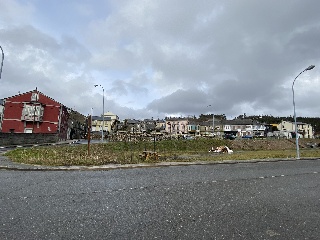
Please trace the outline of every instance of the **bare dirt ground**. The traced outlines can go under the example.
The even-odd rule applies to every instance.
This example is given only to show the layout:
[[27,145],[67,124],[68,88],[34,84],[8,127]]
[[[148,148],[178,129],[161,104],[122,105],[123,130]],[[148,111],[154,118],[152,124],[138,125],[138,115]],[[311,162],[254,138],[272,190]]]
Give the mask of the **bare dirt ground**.
[[[236,150],[280,150],[295,149],[296,145],[295,139],[238,139],[234,140],[230,140],[229,143],[228,147],[231,149]],[[319,147],[320,145],[320,139],[299,139],[299,144],[300,148],[304,148]]]

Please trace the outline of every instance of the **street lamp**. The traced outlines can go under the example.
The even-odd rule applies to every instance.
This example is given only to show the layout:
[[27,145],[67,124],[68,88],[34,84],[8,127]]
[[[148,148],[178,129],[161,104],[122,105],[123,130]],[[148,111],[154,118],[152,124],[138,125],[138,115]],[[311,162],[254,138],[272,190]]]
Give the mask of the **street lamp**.
[[93,108],[91,108],[91,120],[90,118],[91,122],[90,131],[93,131],[92,126],[93,112]]
[[[212,128],[212,137],[214,137],[214,113],[211,114],[213,114],[213,118],[212,121],[213,119]],[[211,107],[211,105],[206,106],[209,107]]]
[[103,112],[102,116],[103,118],[102,133],[102,143],[104,139],[104,132],[103,134],[104,128],[104,89],[102,85],[96,85],[98,84],[94,85],[94,87],[100,86],[102,88],[103,92]]
[[294,80],[292,85],[293,101],[294,115],[295,129],[296,145],[296,159],[300,159],[299,144],[299,139],[297,126],[296,115],[295,107],[294,92],[294,84],[296,80],[302,73],[306,71],[311,70],[316,66],[313,65],[311,65],[305,69],[297,75],[297,76]]
[[0,48],[2,52],[2,60],[0,70],[0,78],[1,80],[2,67],[3,67],[4,57],[4,53],[2,48],[0,45]]

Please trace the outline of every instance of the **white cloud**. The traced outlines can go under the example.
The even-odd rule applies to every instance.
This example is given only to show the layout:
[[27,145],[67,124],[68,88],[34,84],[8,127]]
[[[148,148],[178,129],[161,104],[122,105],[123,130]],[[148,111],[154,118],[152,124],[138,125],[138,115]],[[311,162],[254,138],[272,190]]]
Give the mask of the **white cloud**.
[[35,10],[33,5],[29,3],[21,3],[17,1],[9,0],[1,0],[0,5],[1,12],[0,19],[0,28],[11,27],[18,24],[22,24],[26,22],[32,21],[33,17],[33,14]]

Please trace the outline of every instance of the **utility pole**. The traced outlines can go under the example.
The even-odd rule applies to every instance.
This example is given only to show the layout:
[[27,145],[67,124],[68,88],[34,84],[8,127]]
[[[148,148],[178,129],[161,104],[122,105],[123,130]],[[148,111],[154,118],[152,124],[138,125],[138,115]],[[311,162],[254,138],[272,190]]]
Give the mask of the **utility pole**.
[[[215,116],[214,118],[214,113],[212,112],[213,117],[212,118],[213,123],[212,124],[212,137],[214,137],[214,120]],[[213,105],[209,105],[206,107],[210,107]]]
[[2,52],[2,60],[0,70],[0,80],[1,78],[2,70],[4,59],[4,53],[2,48],[0,45],[0,48]]
[[87,129],[88,135],[87,133],[88,147],[88,155],[90,155],[90,142],[91,136],[90,136],[92,125],[92,115],[90,116],[88,116],[87,121],[88,124]]
[[104,89],[102,85],[96,85],[98,84],[94,85],[94,87],[100,86],[102,88],[103,92],[103,109],[102,116],[103,120],[102,127],[102,143],[104,139]]

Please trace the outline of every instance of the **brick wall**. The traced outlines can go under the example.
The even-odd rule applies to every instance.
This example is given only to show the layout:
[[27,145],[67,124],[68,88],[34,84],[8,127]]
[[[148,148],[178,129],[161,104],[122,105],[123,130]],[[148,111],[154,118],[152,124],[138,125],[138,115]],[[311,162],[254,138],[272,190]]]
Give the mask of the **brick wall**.
[[36,133],[32,134],[28,133],[0,133],[0,146],[17,145],[38,144],[49,143],[53,143],[58,142],[58,134],[48,134]]

